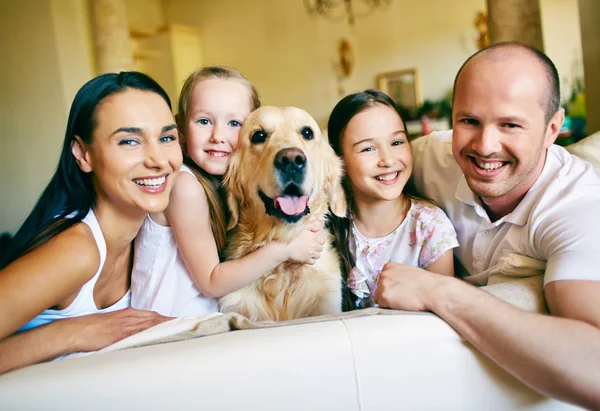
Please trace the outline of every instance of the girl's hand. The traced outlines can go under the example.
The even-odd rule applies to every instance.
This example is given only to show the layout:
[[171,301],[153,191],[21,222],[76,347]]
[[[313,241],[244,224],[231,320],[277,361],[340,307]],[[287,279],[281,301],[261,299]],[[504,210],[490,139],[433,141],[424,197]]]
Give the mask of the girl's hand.
[[96,351],[106,347],[127,337],[147,329],[171,319],[152,311],[145,311],[132,308],[127,308],[107,313],[95,314],[72,318],[64,321],[69,321],[68,326],[73,330],[73,336],[76,340],[75,345],[77,351],[83,352]]
[[286,246],[287,254],[287,261],[289,262],[303,264],[314,264],[319,257],[323,249],[327,234],[323,227],[323,221],[316,221],[308,224],[303,232]]

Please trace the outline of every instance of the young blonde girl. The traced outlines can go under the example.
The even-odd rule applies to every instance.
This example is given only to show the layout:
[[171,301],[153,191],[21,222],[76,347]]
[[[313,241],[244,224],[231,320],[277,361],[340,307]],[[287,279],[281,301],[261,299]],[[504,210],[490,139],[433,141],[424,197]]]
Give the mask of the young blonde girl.
[[450,276],[454,275],[452,249],[458,246],[455,230],[442,210],[428,202],[406,193],[405,187],[412,173],[412,154],[407,138],[405,124],[394,102],[384,93],[374,90],[367,90],[344,97],[335,107],[327,124],[330,144],[345,163],[344,185],[351,209],[349,219],[336,219],[333,228],[337,246],[341,254],[349,293],[345,299],[345,309],[361,308],[373,305],[372,298],[375,292],[379,273],[386,262],[395,262],[417,266],[432,272]]
[[312,226],[290,244],[274,242],[239,260],[220,262],[219,255],[225,244],[227,215],[219,187],[230,158],[237,146],[240,128],[246,117],[260,105],[259,97],[253,85],[235,69],[219,66],[201,68],[190,75],[182,89],[177,120],[185,159],[171,196],[169,206],[164,212],[152,214],[145,222],[136,241],[136,257],[132,281],[132,306],[156,311],[164,315],[175,316],[202,315],[218,311],[216,298],[242,288],[283,262],[310,263],[312,258],[318,258],[324,239],[320,227]]

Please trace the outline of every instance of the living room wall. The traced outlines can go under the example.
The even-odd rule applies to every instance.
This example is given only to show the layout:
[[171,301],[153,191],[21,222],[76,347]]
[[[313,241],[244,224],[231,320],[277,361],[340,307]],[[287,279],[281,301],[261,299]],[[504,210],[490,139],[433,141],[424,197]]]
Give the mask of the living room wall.
[[0,123],[2,127],[0,158],[0,173],[5,177],[0,180],[0,232],[15,232],[31,209],[55,169],[63,140],[69,106],[77,90],[92,74],[92,62],[87,42],[88,36],[85,3],[79,0],[21,0],[0,2],[0,55],[4,56],[0,69]]
[[423,98],[441,98],[450,89],[454,75],[464,59],[476,50],[474,41],[475,33],[472,22],[477,11],[485,9],[485,0],[433,1],[395,0],[388,10],[374,12],[370,17],[358,19],[354,27],[350,29],[345,20],[335,23],[319,18],[312,18],[305,12],[303,0],[257,0],[249,1],[223,0],[216,2],[205,0],[168,0],[163,3],[167,22],[198,26],[202,30],[206,64],[229,64],[237,67],[255,82],[265,102],[276,105],[295,105],[309,110],[321,124],[325,123],[330,111],[339,99],[336,77],[333,67],[339,40],[344,37],[349,39],[355,50],[356,60],[355,73],[343,84],[347,93],[375,86],[375,75],[380,72],[416,67],[420,70]]
[[[350,29],[345,20],[336,23],[308,16],[302,0],[255,0],[242,2],[234,0],[163,0],[163,8],[166,22],[197,26],[202,31],[206,64],[229,64],[237,67],[256,83],[266,104],[283,105],[295,105],[307,109],[323,124],[339,97],[333,65],[339,40],[344,37],[350,40],[355,50],[356,58],[355,72],[344,84],[345,93],[352,92],[375,86],[376,73],[412,67],[419,68],[423,99],[439,99],[450,90],[455,73],[466,58],[476,50],[473,21],[477,12],[486,9],[486,0],[394,0],[390,8],[384,11],[376,11],[369,17],[357,20],[354,27]],[[581,65],[581,42],[577,0],[540,0],[546,52],[554,60],[565,83],[562,88],[567,92],[577,71],[576,64]]]

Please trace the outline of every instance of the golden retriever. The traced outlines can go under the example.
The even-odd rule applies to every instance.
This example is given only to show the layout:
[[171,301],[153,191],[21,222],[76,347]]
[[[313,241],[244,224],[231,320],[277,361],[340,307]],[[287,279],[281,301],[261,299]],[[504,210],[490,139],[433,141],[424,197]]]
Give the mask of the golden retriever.
[[[237,150],[232,157],[224,182],[231,214],[228,241],[225,254],[228,259],[238,259],[273,241],[288,242],[304,230],[307,223],[315,219],[324,220],[330,209],[337,216],[346,217],[347,206],[343,189],[341,185],[342,163],[321,133],[316,121],[305,111],[292,107],[284,108],[265,106],[249,114],[242,127]],[[218,300],[221,312],[237,312],[252,320],[272,320],[279,321],[324,314],[341,312],[342,282],[338,255],[331,245],[331,235],[329,234],[321,255],[314,265],[298,265],[282,264],[253,283]]]

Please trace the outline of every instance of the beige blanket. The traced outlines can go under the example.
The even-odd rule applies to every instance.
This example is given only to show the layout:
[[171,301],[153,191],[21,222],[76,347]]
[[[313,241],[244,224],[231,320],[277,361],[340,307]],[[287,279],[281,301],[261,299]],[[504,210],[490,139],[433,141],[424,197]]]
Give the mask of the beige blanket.
[[[279,322],[268,321],[253,322],[238,314],[213,314],[202,317],[185,317],[172,320],[125,339],[100,351],[107,352],[136,347],[165,343],[218,334],[236,330],[242,330],[288,326],[315,322],[334,321],[362,316],[377,315],[434,315],[429,313],[417,313],[377,308],[370,308],[362,310]],[[473,278],[470,282],[488,284],[480,288],[527,311],[545,313],[546,309],[543,291],[543,275],[545,267],[545,263],[541,261],[515,254],[506,254],[497,265]]]

